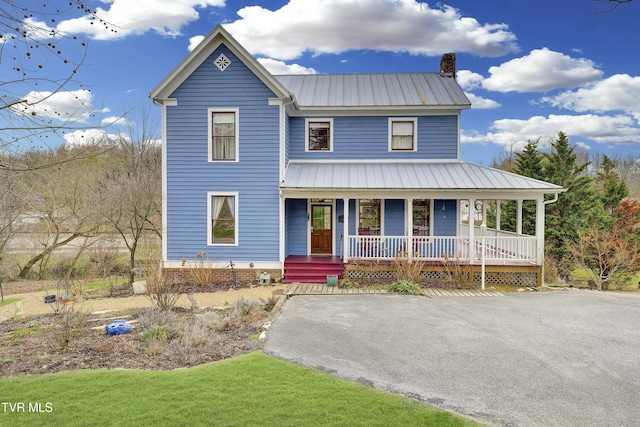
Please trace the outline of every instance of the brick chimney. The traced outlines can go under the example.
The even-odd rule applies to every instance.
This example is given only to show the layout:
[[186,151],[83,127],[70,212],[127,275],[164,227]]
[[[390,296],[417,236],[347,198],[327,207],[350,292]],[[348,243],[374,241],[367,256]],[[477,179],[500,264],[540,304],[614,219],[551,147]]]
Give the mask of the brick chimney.
[[440,75],[444,77],[456,78],[456,53],[445,53],[442,57],[440,63]]

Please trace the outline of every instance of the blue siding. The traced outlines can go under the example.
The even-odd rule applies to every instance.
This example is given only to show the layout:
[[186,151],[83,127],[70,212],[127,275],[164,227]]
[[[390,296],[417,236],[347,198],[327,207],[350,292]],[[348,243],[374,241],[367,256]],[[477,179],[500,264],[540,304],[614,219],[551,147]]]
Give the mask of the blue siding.
[[307,199],[287,199],[286,202],[285,232],[286,236],[286,244],[285,255],[307,255]]
[[388,160],[411,159],[458,159],[458,115],[446,115],[444,116],[426,116],[418,118],[418,152],[388,152],[388,117],[384,116],[376,117],[334,117],[334,129],[333,152],[305,152],[305,117],[291,117],[290,122],[288,152],[291,160],[347,159],[358,160],[365,159]]
[[404,200],[398,199],[387,199],[385,202],[384,229],[384,234],[390,236],[401,236],[405,235],[405,228],[404,207],[405,203]]
[[[279,205],[278,184],[279,144],[279,106],[268,106],[268,99],[275,96],[234,54],[222,44],[171,96],[179,101],[177,106],[167,108],[167,226],[166,235],[169,260],[191,259],[202,250],[217,261],[278,261],[278,240]],[[209,107],[239,108],[239,162],[208,163],[208,111]],[[207,194],[209,192],[239,192],[238,246],[207,246]],[[231,65],[222,73],[212,62],[223,52],[231,61]]]
[[[458,205],[456,200],[446,200],[436,199],[433,206],[438,207],[434,211],[434,230],[433,235],[438,236],[456,236],[457,226],[457,219],[456,210]],[[440,210],[444,202],[445,211]]]

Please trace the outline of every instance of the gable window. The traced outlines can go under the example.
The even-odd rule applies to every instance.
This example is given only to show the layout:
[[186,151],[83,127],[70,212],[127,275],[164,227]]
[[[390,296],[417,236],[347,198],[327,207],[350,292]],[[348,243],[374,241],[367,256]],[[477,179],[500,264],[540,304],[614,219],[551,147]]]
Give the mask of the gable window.
[[381,235],[381,199],[359,199],[358,224],[358,235]]
[[333,129],[333,119],[306,119],[306,151],[332,151]]
[[417,118],[389,118],[389,151],[417,151]]
[[237,193],[208,193],[208,220],[208,245],[237,245],[237,212]]
[[214,109],[209,109],[210,124],[209,125],[209,135],[210,145],[209,149],[211,161],[238,161],[238,110]]

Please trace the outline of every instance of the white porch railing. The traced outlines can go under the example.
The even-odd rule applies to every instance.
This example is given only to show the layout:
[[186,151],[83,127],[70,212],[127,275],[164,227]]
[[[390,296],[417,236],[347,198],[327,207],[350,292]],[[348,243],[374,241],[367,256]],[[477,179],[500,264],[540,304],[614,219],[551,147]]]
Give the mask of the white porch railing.
[[[393,260],[398,256],[405,256],[411,259],[416,259],[426,261],[440,261],[446,258],[469,260],[473,263],[480,262],[484,245],[485,262],[496,263],[523,262],[536,263],[537,257],[537,239],[533,236],[476,236],[472,245],[469,237],[428,236],[358,236],[347,236],[346,255],[347,259],[375,260]],[[470,251],[471,246],[474,250]]]

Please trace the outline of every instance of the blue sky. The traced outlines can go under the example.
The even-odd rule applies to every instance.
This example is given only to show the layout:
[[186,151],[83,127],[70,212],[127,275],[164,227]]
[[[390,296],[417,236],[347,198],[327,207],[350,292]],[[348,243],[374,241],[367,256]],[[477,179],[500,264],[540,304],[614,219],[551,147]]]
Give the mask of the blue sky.
[[[640,0],[601,14],[610,6],[589,0],[452,0],[442,3],[407,0],[239,0],[95,0],[90,3],[112,27],[89,23],[76,9],[67,9],[53,22],[32,20],[87,41],[86,59],[64,91],[48,100],[48,110],[80,122],[83,128],[63,135],[69,141],[87,140],[106,131],[92,128],[107,123],[115,123],[105,130],[111,134],[121,131],[123,122],[115,120],[127,111],[144,105],[159,117],[159,107],[152,107],[147,95],[189,52],[190,48],[220,23],[273,73],[364,73],[438,71],[440,58],[445,51],[457,53],[458,81],[472,101],[474,107],[461,113],[462,160],[485,164],[510,151],[519,151],[528,139],[540,138],[541,148],[561,130],[581,149],[596,153],[640,156],[640,57],[638,53]],[[79,60],[84,51],[79,42],[67,42],[65,54]],[[65,65],[51,61],[43,73],[63,73]],[[43,84],[29,89],[34,99],[47,89]],[[7,73],[5,57],[0,74]]]

